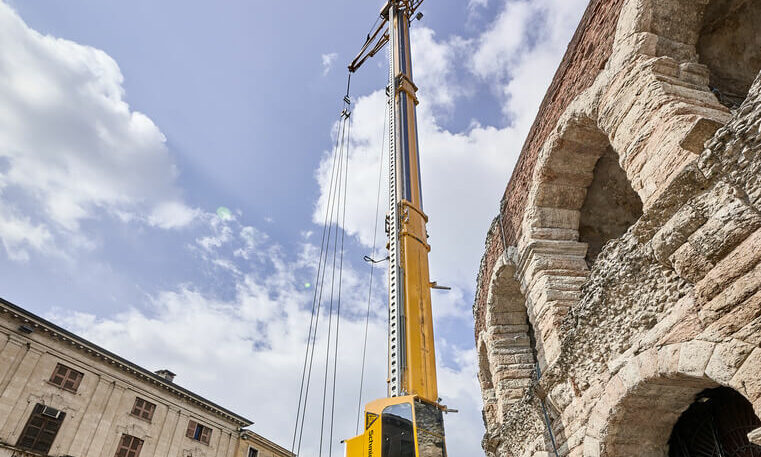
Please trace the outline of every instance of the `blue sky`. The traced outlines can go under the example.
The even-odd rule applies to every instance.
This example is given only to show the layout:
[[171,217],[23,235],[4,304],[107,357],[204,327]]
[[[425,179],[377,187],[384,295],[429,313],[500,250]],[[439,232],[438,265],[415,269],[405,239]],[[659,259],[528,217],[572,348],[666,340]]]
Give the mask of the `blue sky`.
[[[289,445],[312,291],[304,285],[314,281],[320,219],[323,209],[328,153],[346,82],[345,66],[359,48],[381,5],[377,1],[263,2],[232,0],[224,2],[5,0],[0,7],[0,295],[151,369],[168,368],[178,373],[177,382],[257,421],[253,428],[279,443]],[[536,110],[587,2],[583,0],[430,0],[423,5],[424,19],[412,27],[415,77],[418,86],[424,198],[430,219],[432,278],[454,290],[433,294],[441,397],[462,413],[446,417],[451,455],[479,455],[482,430],[471,312],[476,275],[486,232]],[[383,125],[383,92],[387,59],[381,54],[353,78],[354,115],[346,231],[349,235],[344,281],[347,297],[342,332],[336,435],[342,439],[353,435],[361,354],[356,342],[362,337],[368,275],[362,256],[370,253]],[[385,395],[385,300],[381,286],[373,298],[365,399]],[[315,455],[319,398],[312,397],[303,455]],[[231,208],[230,217],[219,217],[218,207]]]

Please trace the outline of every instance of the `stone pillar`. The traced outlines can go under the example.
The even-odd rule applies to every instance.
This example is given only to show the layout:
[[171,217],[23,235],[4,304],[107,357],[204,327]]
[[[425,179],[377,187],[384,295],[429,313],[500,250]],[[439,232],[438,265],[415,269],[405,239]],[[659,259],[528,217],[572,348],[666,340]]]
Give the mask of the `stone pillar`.
[[156,447],[153,455],[156,457],[161,457],[169,455],[169,448],[172,443],[172,439],[178,423],[179,417],[179,410],[169,407],[166,413],[160,433],[156,441]]
[[125,391],[124,387],[118,383],[114,382],[112,389],[101,418],[86,455],[89,457],[100,457],[115,453],[116,450],[103,449],[112,430],[112,425],[116,414],[118,410],[118,406]]
[[171,445],[167,454],[169,456],[175,456],[179,454],[181,447],[187,428],[190,417],[187,413],[183,411],[179,411],[179,415],[174,431],[171,441]]
[[88,405],[83,413],[74,438],[67,452],[71,455],[75,456],[84,455],[88,444],[92,441],[97,426],[102,416],[111,391],[114,380],[101,375],[98,383],[95,389]]
[[15,430],[19,428],[18,424],[26,420],[23,416],[23,408],[14,408],[21,401],[22,393],[24,389],[30,381],[29,379],[42,353],[38,350],[30,347],[26,347],[18,354],[19,362],[16,366],[15,370],[9,370],[9,380],[0,399],[0,418],[5,418],[0,434],[0,438],[8,442],[15,442],[17,436],[13,436]]

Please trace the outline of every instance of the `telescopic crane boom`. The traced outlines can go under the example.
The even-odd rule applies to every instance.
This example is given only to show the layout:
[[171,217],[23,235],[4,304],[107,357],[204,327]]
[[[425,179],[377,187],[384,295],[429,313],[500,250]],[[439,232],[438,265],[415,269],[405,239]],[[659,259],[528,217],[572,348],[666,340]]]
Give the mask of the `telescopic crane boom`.
[[416,111],[417,89],[413,81],[409,26],[413,17],[421,18],[422,14],[417,12],[423,0],[389,0],[382,9],[380,24],[368,36],[360,52],[349,66],[350,73],[358,70],[365,61],[389,44],[390,68],[388,91],[389,115],[389,212],[388,220],[389,274],[388,397],[371,402],[365,406],[365,432],[346,441],[346,457],[446,457],[442,412],[447,409],[439,403],[437,386],[430,288],[436,285],[430,282],[426,223],[428,219],[423,209]]

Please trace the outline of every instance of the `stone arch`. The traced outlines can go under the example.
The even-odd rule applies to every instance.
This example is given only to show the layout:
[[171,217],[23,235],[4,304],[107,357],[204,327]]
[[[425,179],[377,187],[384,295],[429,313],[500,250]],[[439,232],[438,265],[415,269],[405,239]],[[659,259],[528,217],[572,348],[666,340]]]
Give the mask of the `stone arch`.
[[584,99],[569,108],[560,121],[559,126],[542,150],[538,159],[524,222],[528,227],[524,229],[521,242],[525,247],[520,264],[522,281],[525,285],[529,309],[539,343],[539,362],[543,369],[554,361],[560,352],[560,322],[579,298],[581,287],[587,279],[589,269],[604,245],[609,241],[620,237],[642,214],[642,204],[619,163],[617,154],[604,131],[600,129],[591,115],[583,112]]
[[549,209],[568,213],[570,223],[564,228],[566,237],[587,244],[585,259],[590,268],[605,243],[621,236],[642,214],[642,202],[632,188],[625,173],[619,163],[619,157],[604,132],[597,127],[596,122],[586,116],[575,116],[562,126],[559,138],[542,164],[534,204],[545,211]]
[[[487,385],[491,381],[495,399],[494,412],[494,422],[500,423],[510,406],[523,398],[532,384],[536,368],[536,347],[532,344],[531,327],[524,296],[521,291],[520,283],[515,279],[516,267],[504,254],[495,266],[490,284],[487,301],[485,332],[479,338],[481,345],[479,352],[479,369],[484,373],[479,375],[482,385]],[[483,368],[487,368],[483,364],[488,364],[488,372]],[[487,427],[491,422],[487,417]],[[485,393],[485,408],[487,398]]]
[[583,443],[583,455],[589,457],[600,457],[626,455],[636,455],[646,457],[666,457],[668,453],[668,442],[672,431],[680,416],[696,399],[701,392],[721,386],[731,387],[751,402],[757,416],[761,410],[761,389],[758,381],[761,377],[761,347],[737,355],[737,348],[732,342],[719,344],[703,341],[690,341],[650,349],[629,360],[620,370],[609,379],[591,410]]
[[651,10],[648,24],[643,27],[643,31],[651,33],[658,37],[655,55],[673,58],[680,64],[687,64],[695,74],[692,82],[706,83],[720,102],[729,107],[737,107],[744,100],[761,66],[761,38],[755,29],[761,18],[761,3],[745,0],[652,0],[641,4],[648,4]]
[[487,343],[484,338],[480,338],[478,346],[478,377],[482,394],[483,408],[482,412],[485,427],[498,423],[497,403],[497,399],[494,387],[493,377],[491,371],[491,364],[489,360]]
[[702,151],[705,143],[730,117],[729,107],[737,106],[745,96],[756,74],[761,68],[761,40],[753,27],[761,18],[761,3],[744,0],[625,0],[619,20],[612,55],[598,87],[599,107],[599,124],[608,134],[615,149],[620,153],[621,164],[646,207],[652,205],[668,186]]

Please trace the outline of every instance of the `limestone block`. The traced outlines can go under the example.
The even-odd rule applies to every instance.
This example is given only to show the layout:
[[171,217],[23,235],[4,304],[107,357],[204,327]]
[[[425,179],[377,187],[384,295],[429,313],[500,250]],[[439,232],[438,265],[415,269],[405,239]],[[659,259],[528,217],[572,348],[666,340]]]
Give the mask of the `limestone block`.
[[737,371],[729,384],[742,393],[753,403],[761,399],[761,348],[755,348]]
[[728,343],[722,343],[717,345],[709,361],[705,371],[706,375],[720,384],[728,384],[738,369],[753,349],[752,345],[740,341],[734,340]]
[[716,120],[708,118],[700,117],[693,125],[688,134],[681,140],[680,145],[683,148],[695,154],[700,154],[704,149],[705,144],[716,132],[719,128],[723,126],[725,122],[720,122]]
[[492,312],[490,324],[493,325],[524,325],[527,321],[526,312]]
[[704,306],[702,308],[699,313],[700,319],[704,322],[710,323],[715,321],[736,306],[751,297],[761,286],[761,264],[757,264],[754,268],[737,280],[729,285]]
[[672,344],[659,348],[658,356],[658,372],[662,375],[668,377],[674,377],[678,372],[681,344]]
[[732,336],[737,339],[761,347],[761,317],[757,317]]
[[700,253],[712,263],[716,263],[761,226],[761,217],[757,211],[738,199],[734,199],[729,204],[725,205],[716,213],[710,217],[706,223],[690,236],[689,241]]
[[680,352],[678,369],[680,373],[699,378],[704,376],[705,370],[713,352],[715,345],[714,343],[697,340],[683,343]]
[[[713,341],[722,341],[736,334],[747,325],[751,323],[761,315],[761,292],[758,292],[730,310],[726,309],[718,313],[714,312],[710,314],[711,318],[720,317],[708,326],[701,334],[701,338]],[[753,341],[745,340],[750,343]]]
[[672,256],[669,257],[669,261],[673,266],[675,270],[680,276],[693,283],[697,282],[701,279],[715,266],[690,243],[688,242],[679,247]]
[[709,300],[716,296],[722,289],[726,288],[729,284],[749,271],[752,267],[761,262],[761,230],[758,230],[748,237],[729,254],[718,263],[701,281],[696,284],[695,291],[696,297],[705,301]]
[[577,229],[580,218],[580,210],[575,210],[558,208],[542,207],[536,207],[530,209],[527,213],[526,218],[531,222],[530,227],[537,227],[569,229]]
[[[699,63],[689,62],[682,62],[679,66],[679,78],[691,84],[704,87],[709,84],[710,72],[707,66]],[[716,129],[712,130],[709,129],[703,141],[703,143],[712,136]],[[702,142],[701,144],[701,151],[702,149]]]
[[547,228],[541,227],[533,227],[528,230],[529,238],[539,240],[547,240],[570,241],[578,241],[579,237],[578,230],[574,229]]
[[653,249],[656,259],[665,264],[670,265],[669,257],[681,246],[686,242],[689,236],[705,223],[707,217],[690,205],[684,205],[656,234],[652,240]]

